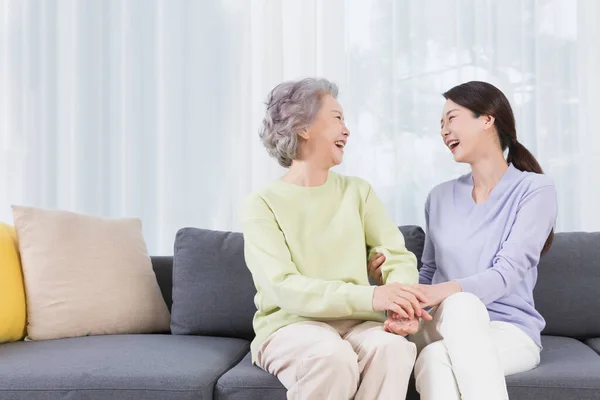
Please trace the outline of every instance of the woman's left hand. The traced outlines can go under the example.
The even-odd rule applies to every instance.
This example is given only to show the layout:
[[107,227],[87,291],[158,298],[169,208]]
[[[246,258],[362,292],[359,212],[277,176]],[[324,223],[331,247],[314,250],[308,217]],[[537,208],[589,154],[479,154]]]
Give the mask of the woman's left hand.
[[423,307],[429,307],[436,306],[443,302],[445,299],[454,294],[462,291],[460,285],[455,281],[449,281],[444,283],[428,285],[420,284],[414,285],[423,291],[428,301]]

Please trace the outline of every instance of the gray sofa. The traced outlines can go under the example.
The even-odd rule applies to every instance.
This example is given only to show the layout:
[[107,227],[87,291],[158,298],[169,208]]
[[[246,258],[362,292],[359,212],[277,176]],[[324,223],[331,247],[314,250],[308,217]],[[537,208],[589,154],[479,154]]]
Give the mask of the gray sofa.
[[[19,342],[0,345],[0,400],[111,399],[177,400],[182,399],[285,399],[285,390],[276,378],[251,365],[248,349],[252,334],[253,296],[255,291],[243,258],[243,240],[241,234],[184,228],[176,236],[174,257],[152,257],[153,266],[164,297],[172,312],[171,334],[95,336],[34,342]],[[539,282],[535,290],[536,305],[548,321],[543,338],[544,347],[541,364],[536,370],[507,377],[510,399],[579,400],[600,398],[600,319],[596,313],[600,308],[600,233],[557,233],[552,250],[542,259],[539,269]],[[402,226],[408,248],[420,258],[424,236],[422,229],[415,226]],[[412,387],[408,399],[419,399]]]

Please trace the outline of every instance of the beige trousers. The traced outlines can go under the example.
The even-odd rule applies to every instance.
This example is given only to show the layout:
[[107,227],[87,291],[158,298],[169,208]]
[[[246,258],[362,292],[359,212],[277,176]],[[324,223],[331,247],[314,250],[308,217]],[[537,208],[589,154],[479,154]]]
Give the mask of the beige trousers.
[[490,322],[489,314],[485,306],[475,295],[468,293],[458,293],[451,296],[431,311],[433,321],[421,321],[420,331],[409,338],[417,345],[419,354],[415,366],[416,387],[422,400],[503,400],[508,399],[505,376],[530,370],[536,367],[540,361],[540,347],[518,327],[508,323],[496,321]]
[[287,399],[352,399],[363,400],[386,399],[405,399],[409,380],[416,357],[416,346],[404,337],[385,332],[381,323],[356,321],[316,322],[311,321],[292,324],[277,331],[269,337],[257,352],[257,364],[266,371],[277,376],[282,383],[288,390]]

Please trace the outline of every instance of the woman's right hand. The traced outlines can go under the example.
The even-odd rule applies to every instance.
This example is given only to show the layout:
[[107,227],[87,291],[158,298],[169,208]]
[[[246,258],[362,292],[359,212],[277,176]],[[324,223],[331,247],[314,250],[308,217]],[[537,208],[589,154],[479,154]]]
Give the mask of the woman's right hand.
[[373,307],[374,311],[392,311],[402,318],[412,319],[416,316],[428,320],[432,319],[426,311],[422,309],[421,304],[427,303],[427,299],[422,290],[417,287],[402,284],[397,282],[393,282],[385,285],[375,287],[373,298]]

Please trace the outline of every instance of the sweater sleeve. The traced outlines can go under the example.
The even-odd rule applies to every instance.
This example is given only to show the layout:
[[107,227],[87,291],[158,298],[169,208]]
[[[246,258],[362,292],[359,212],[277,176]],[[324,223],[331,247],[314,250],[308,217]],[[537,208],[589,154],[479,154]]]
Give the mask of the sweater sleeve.
[[376,195],[370,186],[365,200],[364,221],[365,238],[369,255],[368,259],[375,253],[383,253],[386,259],[381,268],[383,283],[397,282],[405,284],[414,284],[418,282],[417,260],[415,255],[406,249],[404,237],[398,228],[388,215],[382,202]]
[[432,284],[433,277],[437,267],[435,261],[435,250],[431,238],[429,226],[430,198],[428,195],[425,206],[425,238],[423,252],[421,262],[422,260],[422,265],[419,271],[419,283],[424,284]]
[[314,318],[339,318],[349,316],[356,312],[373,312],[372,303],[374,287],[349,283],[339,280],[331,281],[302,276],[293,261],[283,233],[278,225],[276,216],[260,196],[251,196],[245,202],[243,214],[243,228],[245,261],[257,286],[283,310],[303,317]]
[[517,210],[515,221],[507,238],[494,258],[492,266],[484,271],[469,277],[457,280],[463,291],[472,293],[479,297],[485,305],[493,302],[509,293],[517,283],[523,280],[525,275],[528,270],[537,266],[540,258],[543,247],[555,223],[557,212],[557,196],[554,186],[550,185],[535,189],[522,199]]

